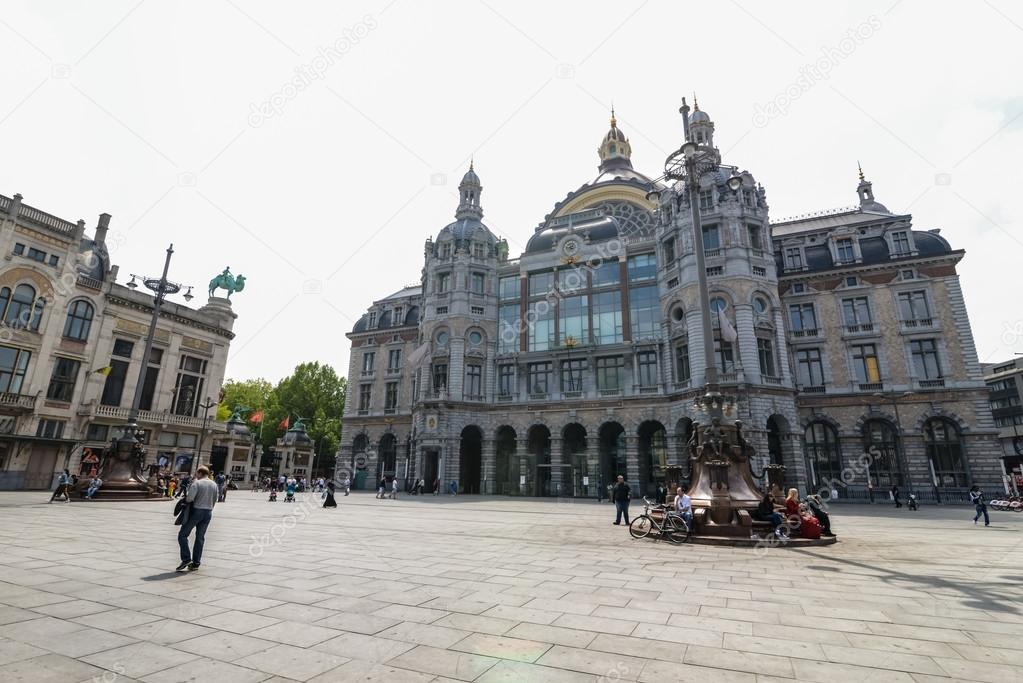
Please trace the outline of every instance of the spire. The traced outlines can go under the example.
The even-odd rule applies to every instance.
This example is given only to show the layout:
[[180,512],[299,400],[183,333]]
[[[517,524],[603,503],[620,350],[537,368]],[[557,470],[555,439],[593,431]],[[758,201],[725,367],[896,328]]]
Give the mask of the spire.
[[471,158],[469,169],[463,177],[459,185],[459,192],[460,202],[456,210],[455,217],[460,220],[467,219],[481,220],[483,213],[480,198],[482,191],[482,186],[479,178],[474,170],[474,158]]
[[860,210],[889,213],[888,209],[882,204],[875,199],[872,188],[872,183],[866,179],[861,164],[857,160],[859,182],[857,188],[857,193],[859,198]]
[[611,109],[610,128],[598,149],[598,154],[601,161],[598,169],[602,172],[616,168],[632,168],[631,161],[631,146],[627,138],[617,126],[617,120],[613,104]]

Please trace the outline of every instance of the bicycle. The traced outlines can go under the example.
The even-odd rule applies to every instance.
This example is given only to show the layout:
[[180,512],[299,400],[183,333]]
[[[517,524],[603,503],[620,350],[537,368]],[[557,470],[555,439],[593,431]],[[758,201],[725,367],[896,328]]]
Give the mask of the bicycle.
[[[644,496],[645,505],[643,514],[634,518],[629,527],[630,534],[635,538],[645,538],[655,531],[662,537],[675,544],[682,544],[689,540],[692,530],[684,518],[670,510],[667,506],[659,506]],[[660,523],[650,515],[651,508],[660,508],[662,512],[662,519]]]

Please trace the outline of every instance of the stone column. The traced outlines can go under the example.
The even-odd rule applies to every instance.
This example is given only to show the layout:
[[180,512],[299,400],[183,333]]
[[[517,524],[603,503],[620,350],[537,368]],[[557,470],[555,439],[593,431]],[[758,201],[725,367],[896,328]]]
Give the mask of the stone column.
[[493,494],[496,490],[496,443],[494,439],[490,438],[484,438],[482,444],[481,459],[482,487],[481,491],[485,494]]
[[[532,481],[532,475],[529,471],[528,438],[517,438],[516,456],[518,460],[517,477],[517,481],[516,485],[520,495],[528,495],[530,482]],[[526,484],[517,483],[523,481],[522,477],[525,477]]]
[[701,315],[697,307],[686,312],[686,318],[691,379],[691,386],[698,387],[706,385],[706,375],[705,358]]
[[551,493],[559,496],[564,494],[563,487],[563,471],[560,466],[563,462],[563,439],[559,436],[552,436],[550,439],[550,481]]
[[789,364],[789,358],[783,314],[781,310],[775,310],[774,315],[775,334],[774,341],[776,360],[778,367],[778,371],[784,385],[791,386],[794,384],[792,373]]
[[644,493],[640,479],[638,444],[639,439],[637,435],[626,433],[626,478],[628,482],[633,488],[634,496],[640,496]]
[[745,381],[753,383],[761,383],[761,377],[752,306],[751,304],[740,304],[735,306],[736,327],[738,338],[736,344],[737,348],[736,360],[741,364]]
[[795,433],[781,435],[783,463],[786,467],[785,476],[786,483],[790,486],[798,488],[801,495],[809,494],[808,488],[810,484],[808,480],[808,475],[800,436]]

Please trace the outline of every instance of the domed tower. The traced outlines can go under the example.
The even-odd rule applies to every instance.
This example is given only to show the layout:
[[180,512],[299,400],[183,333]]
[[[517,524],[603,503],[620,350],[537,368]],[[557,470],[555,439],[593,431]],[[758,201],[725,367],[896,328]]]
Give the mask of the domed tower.
[[422,364],[419,382],[421,400],[484,402],[493,381],[492,373],[487,370],[496,349],[497,286],[495,273],[499,259],[507,252],[502,239],[498,240],[482,221],[483,211],[481,203],[482,185],[472,163],[459,184],[459,202],[455,214],[456,220],[442,229],[435,240],[427,241],[423,274],[424,302],[420,328],[422,341],[430,343],[429,358]]
[[612,107],[610,123],[610,128],[598,149],[598,154],[601,162],[599,167],[600,173],[623,168],[632,169],[631,156],[631,146],[626,136],[617,126],[617,120]]
[[[742,419],[746,424],[746,436],[757,450],[759,464],[767,464],[770,452],[778,462],[784,459],[792,474],[801,469],[793,442],[784,444],[788,454],[783,458],[776,443],[768,443],[772,424],[789,434],[798,426],[794,399],[795,391],[788,357],[784,322],[765,193],[749,172],[723,163],[714,142],[714,124],[708,113],[696,107],[691,111],[683,101],[684,128],[688,142],[696,143],[697,172],[691,180],[678,155],[671,156],[665,166],[668,177],[678,181],[661,195],[657,234],[663,271],[662,305],[665,312],[673,351],[675,389],[682,411],[692,412],[693,398],[702,395],[707,375],[702,311],[709,306],[713,342],[712,355],[722,392],[738,402],[726,419]],[[699,272],[695,239],[701,239],[704,254],[703,273]],[[685,413],[683,417],[706,423],[707,415]],[[701,294],[701,276],[706,280],[710,306]],[[700,226],[694,231],[694,213]]]

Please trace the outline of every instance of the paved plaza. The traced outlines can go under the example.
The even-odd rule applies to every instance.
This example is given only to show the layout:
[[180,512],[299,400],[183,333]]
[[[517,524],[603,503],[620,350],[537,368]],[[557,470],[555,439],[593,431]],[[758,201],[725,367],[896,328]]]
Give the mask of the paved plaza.
[[322,510],[316,493],[290,505],[245,491],[232,493],[214,512],[202,568],[198,573],[176,574],[177,549],[170,502],[45,504],[46,492],[1,494],[0,681],[237,682],[277,681],[495,682],[727,681],[949,681],[1023,681],[1022,514],[992,512],[992,527],[973,526],[969,507],[894,510],[887,506],[835,506],[834,525],[841,542],[826,548],[756,550],[632,540],[624,527],[613,527],[611,506],[590,501],[521,500],[483,497],[410,497],[391,502],[362,493],[339,499],[340,509]]

